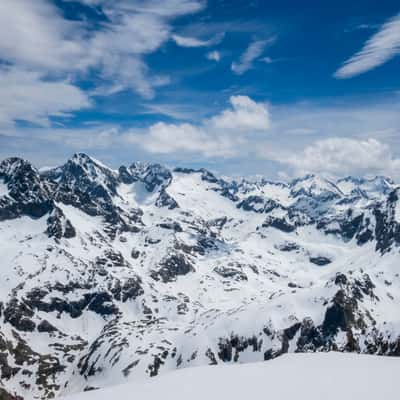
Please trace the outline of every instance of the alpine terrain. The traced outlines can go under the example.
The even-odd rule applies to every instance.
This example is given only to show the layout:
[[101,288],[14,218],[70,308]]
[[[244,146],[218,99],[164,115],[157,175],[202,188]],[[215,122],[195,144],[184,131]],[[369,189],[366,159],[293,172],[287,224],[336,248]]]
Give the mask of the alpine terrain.
[[286,183],[255,180],[221,178],[204,169],[167,168],[157,164],[135,163],[115,170],[84,154],[76,154],[62,166],[40,171],[22,158],[7,158],[0,163],[0,400],[51,399],[164,374],[168,371],[190,367],[232,363],[250,363],[271,360],[284,354],[336,351],[400,357],[400,187],[387,177],[364,179],[349,177],[332,182],[312,174]]

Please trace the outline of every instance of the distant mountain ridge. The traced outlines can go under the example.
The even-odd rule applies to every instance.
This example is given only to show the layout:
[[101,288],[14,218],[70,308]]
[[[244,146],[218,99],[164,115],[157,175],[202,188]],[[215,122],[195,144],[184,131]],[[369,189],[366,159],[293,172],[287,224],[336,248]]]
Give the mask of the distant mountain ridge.
[[0,286],[0,397],[7,399],[45,399],[160,374],[168,370],[198,365],[269,360],[287,352],[340,351],[400,356],[400,187],[387,177],[369,179],[349,177],[332,181],[311,174],[284,184],[261,179],[256,181],[221,178],[206,169],[168,168],[159,164],[137,163],[112,169],[83,153],[77,153],[62,166],[39,171],[26,160],[10,158],[0,162],[0,239],[2,279]]

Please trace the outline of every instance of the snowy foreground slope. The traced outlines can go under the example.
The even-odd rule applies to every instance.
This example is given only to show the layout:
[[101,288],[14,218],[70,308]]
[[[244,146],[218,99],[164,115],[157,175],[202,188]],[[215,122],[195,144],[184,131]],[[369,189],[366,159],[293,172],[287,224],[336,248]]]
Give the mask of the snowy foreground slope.
[[224,399],[237,400],[263,398],[285,400],[338,400],[374,400],[378,399],[397,400],[399,396],[396,382],[400,373],[400,359],[335,353],[321,354],[295,354],[285,355],[267,363],[255,363],[231,366],[201,367],[172,372],[154,380],[123,385],[93,392],[88,392],[65,398],[65,400],[105,400],[114,399],[127,400],[135,398],[143,400],[185,400]]
[[83,154],[77,154],[60,167],[40,172],[27,161],[15,157],[0,162],[0,400],[48,399],[127,382],[136,382],[178,369],[220,364],[249,363],[273,360],[286,353],[328,352],[332,350],[388,356],[400,356],[400,188],[388,178],[361,179],[350,177],[333,182],[311,175],[286,183],[222,179],[205,170],[179,169],[171,170],[157,164],[136,163],[114,170]]

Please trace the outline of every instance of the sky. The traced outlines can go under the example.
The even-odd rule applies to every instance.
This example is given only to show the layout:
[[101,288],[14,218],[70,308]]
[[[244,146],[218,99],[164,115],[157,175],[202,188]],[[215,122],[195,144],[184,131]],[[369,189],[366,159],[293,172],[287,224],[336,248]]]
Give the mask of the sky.
[[204,167],[221,174],[233,176],[263,176],[273,179],[287,179],[310,172],[329,177],[387,175],[400,182],[400,4],[398,0],[362,0],[326,2],[315,0],[105,0],[0,0],[0,159],[12,156],[26,157],[38,167],[59,165],[76,152],[85,152],[113,167],[138,161],[158,162],[171,166]]

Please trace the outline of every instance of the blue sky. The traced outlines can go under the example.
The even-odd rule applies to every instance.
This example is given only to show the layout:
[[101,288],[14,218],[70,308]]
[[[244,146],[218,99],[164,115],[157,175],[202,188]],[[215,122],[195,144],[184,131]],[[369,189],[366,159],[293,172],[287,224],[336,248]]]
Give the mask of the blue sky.
[[171,165],[203,166],[228,175],[261,175],[282,179],[310,172],[329,176],[386,174],[400,179],[400,4],[396,1],[322,1],[200,0],[1,0],[0,8],[0,158],[17,155],[31,159],[37,166],[57,165],[77,151],[84,151],[113,166],[140,160],[157,161]]

